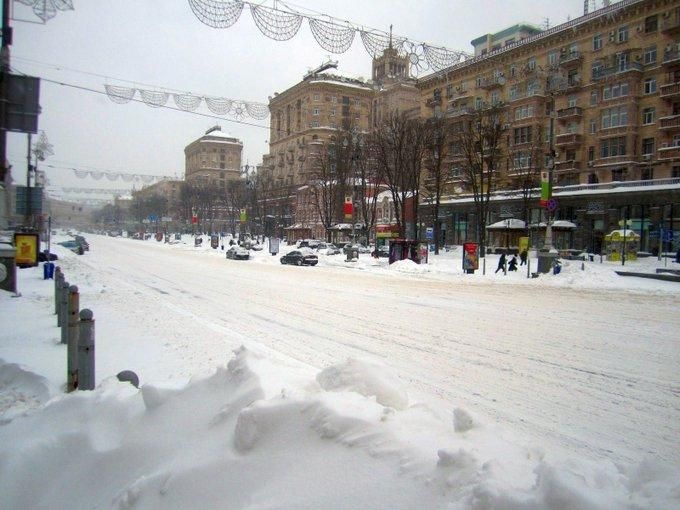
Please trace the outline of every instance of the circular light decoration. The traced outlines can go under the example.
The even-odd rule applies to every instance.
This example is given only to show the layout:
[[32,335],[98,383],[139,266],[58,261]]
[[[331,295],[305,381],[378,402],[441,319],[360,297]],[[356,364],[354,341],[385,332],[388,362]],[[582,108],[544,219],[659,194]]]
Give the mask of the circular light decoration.
[[428,66],[423,45],[414,43],[410,41],[404,41],[402,45],[402,53],[408,57],[411,73],[411,75],[416,76],[428,69]]
[[241,120],[245,117],[246,111],[246,106],[242,103],[235,103],[232,109],[232,114],[236,119]]

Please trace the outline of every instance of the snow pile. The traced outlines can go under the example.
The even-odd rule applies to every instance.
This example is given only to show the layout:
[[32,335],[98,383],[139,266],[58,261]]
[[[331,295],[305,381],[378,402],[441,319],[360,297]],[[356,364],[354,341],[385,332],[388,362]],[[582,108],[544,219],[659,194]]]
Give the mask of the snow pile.
[[[40,409],[0,426],[0,506],[4,508],[399,508],[511,508],[515,509],[560,508],[670,508],[677,506],[680,488],[677,476],[651,463],[626,471],[610,463],[550,462],[543,454],[504,442],[495,429],[477,425],[466,411],[457,407],[448,421],[423,405],[409,405],[395,376],[381,374],[385,367],[355,359],[327,368],[306,384],[291,386],[284,376],[278,392],[263,381],[281,369],[245,348],[239,348],[226,366],[177,388],[146,384],[140,389],[108,378],[94,391],[57,396]],[[3,374],[13,373],[15,391],[30,392],[39,378],[15,369],[2,369]]]
[[396,376],[384,366],[379,365],[369,360],[360,360],[351,358],[344,363],[329,367],[319,373],[316,379],[323,389],[330,391],[354,391],[366,397],[374,397],[379,404],[401,410],[405,409],[408,404],[408,398],[405,392],[401,387]]
[[48,400],[50,390],[46,379],[29,371],[14,363],[6,363],[0,358],[0,424],[11,421],[14,417],[38,407]]

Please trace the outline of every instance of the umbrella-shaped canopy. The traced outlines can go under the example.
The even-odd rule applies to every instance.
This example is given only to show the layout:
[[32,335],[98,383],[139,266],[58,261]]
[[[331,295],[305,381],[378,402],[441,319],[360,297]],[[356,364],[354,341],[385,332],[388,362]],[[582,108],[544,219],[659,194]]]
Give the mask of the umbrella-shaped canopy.
[[526,230],[526,224],[524,221],[517,219],[511,218],[506,220],[502,220],[493,224],[485,226],[487,230]]
[[620,229],[613,231],[605,237],[606,240],[617,241],[623,241],[624,238],[631,241],[637,240],[641,237],[632,230],[628,229]]
[[[565,220],[556,220],[551,223],[551,227],[554,229],[566,229],[564,230],[572,229],[576,229],[577,225],[572,222]],[[532,228],[546,228],[546,222],[541,222],[539,223],[534,223],[529,226]]]

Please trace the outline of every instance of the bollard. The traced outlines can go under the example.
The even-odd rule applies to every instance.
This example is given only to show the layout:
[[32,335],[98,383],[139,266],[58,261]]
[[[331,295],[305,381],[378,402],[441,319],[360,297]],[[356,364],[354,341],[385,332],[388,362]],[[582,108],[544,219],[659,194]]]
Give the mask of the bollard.
[[79,390],[93,390],[95,386],[95,322],[93,318],[93,312],[88,309],[82,309],[80,313],[77,360],[77,373],[76,388]]
[[67,342],[67,329],[68,301],[68,295],[69,283],[64,279],[61,284],[59,295],[59,300],[60,304],[59,315],[60,319],[59,321],[59,325],[61,328],[61,343],[66,344]]
[[55,314],[57,314],[57,325],[60,326],[59,307],[59,289],[61,285],[63,278],[63,273],[61,272],[61,268],[57,265],[55,272],[54,284],[55,300]]
[[65,331],[67,331],[67,392],[75,390],[77,386],[78,372],[78,332],[79,326],[78,322],[79,302],[79,296],[78,287],[74,285],[68,288],[68,312]]

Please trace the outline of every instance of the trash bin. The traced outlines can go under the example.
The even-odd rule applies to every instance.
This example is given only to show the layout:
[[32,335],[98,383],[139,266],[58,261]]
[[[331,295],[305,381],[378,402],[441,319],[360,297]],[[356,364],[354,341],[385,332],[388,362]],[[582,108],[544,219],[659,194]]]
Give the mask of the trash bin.
[[55,267],[54,263],[48,261],[44,263],[43,268],[43,272],[44,280],[51,279],[55,278],[54,277],[54,271]]
[[15,261],[16,251],[15,247],[6,243],[0,243],[0,289],[16,293],[16,265]]

